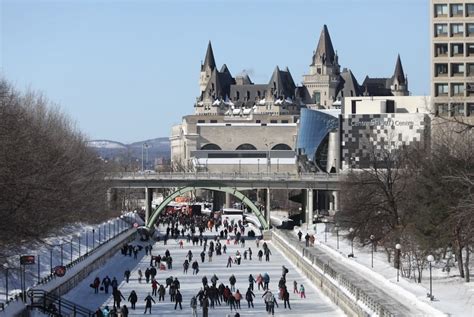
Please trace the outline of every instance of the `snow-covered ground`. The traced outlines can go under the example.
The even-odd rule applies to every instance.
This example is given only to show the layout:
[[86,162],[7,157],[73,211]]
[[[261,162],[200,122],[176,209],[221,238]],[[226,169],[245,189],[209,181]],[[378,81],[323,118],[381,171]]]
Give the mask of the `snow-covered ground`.
[[[328,252],[338,257],[339,260],[345,264],[350,265],[363,272],[373,280],[377,280],[385,286],[386,290],[392,294],[397,298],[411,293],[415,299],[433,307],[449,316],[474,316],[474,283],[466,283],[459,276],[457,267],[452,267],[450,273],[441,271],[444,265],[434,263],[432,269],[432,289],[435,300],[431,301],[427,297],[429,290],[429,270],[425,269],[422,276],[422,283],[417,283],[412,279],[401,277],[397,283],[397,270],[393,267],[393,263],[387,263],[387,254],[380,248],[374,255],[374,268],[371,267],[371,247],[368,246],[364,248],[359,246],[354,239],[354,258],[348,258],[347,255],[351,253],[351,245],[350,240],[344,239],[347,233],[339,231],[339,250],[337,247],[337,237],[335,233],[330,230],[328,223],[328,232],[325,234],[325,223],[318,223],[315,230],[310,230],[309,232],[316,235],[316,244]],[[307,231],[306,228],[301,228],[304,237]],[[294,234],[298,232],[299,228],[295,227]]]
[[[23,255],[35,255],[35,264],[31,265],[25,266],[27,288],[37,284],[38,282],[38,271],[40,278],[48,276],[53,268],[61,264],[61,243],[62,245],[62,264],[65,265],[76,259],[87,252],[92,250],[93,246],[96,248],[114,235],[119,233],[128,229],[130,224],[135,222],[139,225],[143,225],[143,221],[134,213],[126,213],[120,218],[114,218],[107,222],[94,226],[82,224],[72,225],[62,229],[59,234],[44,239],[44,243],[34,245],[24,246],[20,253]],[[6,267],[8,267],[8,298],[12,298],[16,294],[21,293],[19,254],[9,258],[8,264],[4,264],[0,269],[0,303],[5,302],[7,297],[6,290]],[[99,238],[99,227],[100,229],[100,241]],[[94,234],[91,232],[94,228]]]
[[[343,312],[306,279],[299,270],[288,261],[272,244],[268,242],[272,255],[269,262],[258,261],[257,253],[258,249],[254,240],[247,241],[246,248],[252,248],[253,254],[252,260],[243,260],[241,265],[232,264],[232,268],[226,268],[227,258],[238,250],[242,253],[245,249],[238,245],[231,244],[227,246],[227,255],[218,256],[214,255],[212,262],[208,262],[207,257],[205,263],[201,263],[199,256],[202,246],[193,246],[184,240],[184,248],[180,249],[176,240],[168,240],[168,245],[164,246],[162,242],[155,243],[153,249],[153,255],[163,254],[167,248],[173,258],[173,269],[168,271],[158,271],[157,280],[161,284],[169,276],[178,277],[181,284],[181,292],[183,296],[183,310],[174,310],[174,303],[169,302],[169,295],[166,295],[166,302],[158,302],[153,308],[153,314],[161,316],[191,316],[191,310],[189,304],[191,297],[196,294],[202,286],[201,279],[205,275],[210,279],[215,273],[225,285],[229,284],[228,280],[231,274],[234,274],[237,280],[236,287],[244,295],[248,286],[248,274],[258,275],[267,272],[270,276],[270,288],[277,296],[278,284],[283,264],[290,270],[287,276],[287,284],[290,295],[291,310],[283,308],[283,302],[278,299],[279,308],[276,308],[275,314],[279,316],[299,316],[303,317],[318,316],[344,316]],[[146,256],[142,249],[137,259],[119,254],[110,259],[105,266],[93,273],[77,287],[67,294],[65,298],[76,302],[81,305],[94,310],[105,305],[112,306],[113,302],[111,296],[103,293],[95,294],[89,285],[96,276],[103,278],[107,275],[118,278],[120,284],[119,288],[127,299],[132,289],[136,291],[139,298],[136,311],[130,311],[130,315],[143,315],[144,309],[144,298],[151,290],[151,284],[145,284],[144,279],[140,285],[137,280],[137,272],[139,268],[143,271],[149,266],[150,256]],[[241,302],[242,308],[239,312],[241,316],[255,316],[261,314],[266,314],[264,302],[261,296],[264,292],[255,286],[255,308],[248,310],[245,298]],[[195,258],[199,259],[200,270],[198,275],[193,276],[191,267],[187,275],[183,274],[182,265],[188,250],[192,250]],[[209,316],[222,317],[230,313],[230,307],[223,305],[209,310]],[[299,284],[304,284],[306,289],[306,299],[302,299],[293,293],[293,283],[296,279]],[[132,273],[130,282],[126,283],[123,277],[125,269],[130,269]],[[128,302],[123,301],[122,304],[129,306]]]

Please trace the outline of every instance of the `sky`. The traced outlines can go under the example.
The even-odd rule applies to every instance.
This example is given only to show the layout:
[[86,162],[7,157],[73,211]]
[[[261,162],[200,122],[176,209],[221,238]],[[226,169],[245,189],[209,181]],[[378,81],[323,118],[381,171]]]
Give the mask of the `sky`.
[[104,0],[0,0],[0,74],[18,89],[40,91],[60,107],[76,123],[78,128],[90,139],[108,139],[126,143],[161,137],[169,137],[172,125],[180,123],[183,116],[194,113],[194,103],[199,93],[200,62],[204,59],[208,41],[212,42],[217,67],[225,63],[233,75],[246,71],[254,83],[268,83],[275,66],[289,67],[295,83],[301,83],[303,74],[309,73],[309,65],[323,26],[327,25],[342,68],[350,68],[360,84],[365,77],[390,77],[394,71],[397,54],[400,54],[405,73],[408,77],[410,90],[413,95],[428,95],[430,78],[429,65],[429,0],[252,0],[182,0],[155,1],[135,0],[122,1]]

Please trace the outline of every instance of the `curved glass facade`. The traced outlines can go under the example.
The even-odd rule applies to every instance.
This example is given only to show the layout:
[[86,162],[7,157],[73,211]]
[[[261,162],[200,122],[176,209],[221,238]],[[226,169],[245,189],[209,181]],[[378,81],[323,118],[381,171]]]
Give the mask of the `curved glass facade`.
[[320,111],[305,108],[301,110],[300,122],[297,140],[297,153],[306,155],[308,159],[318,165],[321,169],[325,170],[326,168],[328,142],[329,132],[338,128],[339,122],[338,116],[341,111]]

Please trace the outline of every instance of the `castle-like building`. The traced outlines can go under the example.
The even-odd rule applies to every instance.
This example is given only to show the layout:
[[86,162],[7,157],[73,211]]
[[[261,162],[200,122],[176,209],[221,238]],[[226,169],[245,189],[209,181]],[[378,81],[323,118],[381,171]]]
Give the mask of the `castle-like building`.
[[267,83],[253,83],[247,73],[233,77],[226,64],[218,69],[210,41],[202,64],[199,81],[200,92],[194,105],[194,114],[183,117],[182,123],[173,127],[171,139],[171,159],[176,168],[228,172],[296,172],[296,140],[301,109],[341,109],[344,97],[371,96],[409,96],[407,79],[404,73],[400,57],[397,58],[394,74],[387,78],[366,78],[361,86],[348,68],[341,69],[337,53],[334,49],[327,26],[324,24],[316,49],[313,53],[308,74],[304,75],[301,85],[296,85],[287,66],[283,71],[277,65]]

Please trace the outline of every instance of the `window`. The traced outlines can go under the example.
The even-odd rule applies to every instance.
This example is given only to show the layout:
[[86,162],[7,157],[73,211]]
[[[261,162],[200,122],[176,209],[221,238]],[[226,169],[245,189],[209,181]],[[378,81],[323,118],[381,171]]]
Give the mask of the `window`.
[[435,7],[435,17],[443,16],[447,16],[448,11],[448,7],[447,4],[436,4]]
[[236,100],[239,100],[240,98],[240,93],[238,90],[236,93]]
[[279,122],[276,120],[270,120],[271,125],[272,124],[275,124]]
[[474,115],[474,103],[469,103],[467,104],[467,108],[468,114],[467,112],[468,117],[470,115]]
[[451,115],[464,116],[465,113],[464,108],[464,104],[462,103],[452,103],[451,106]]
[[469,82],[471,83],[466,83],[467,87],[466,88],[468,89],[466,89],[468,97],[469,96],[474,95],[474,82]]
[[451,56],[453,56],[464,55],[464,47],[463,43],[454,43],[456,44],[451,44]]
[[205,123],[205,120],[198,120],[198,123]]
[[451,76],[464,76],[465,70],[464,64],[452,63],[451,66]]
[[467,36],[469,36],[474,37],[474,23],[468,23],[467,26]]
[[448,112],[448,104],[442,103],[436,103],[435,106],[437,110],[437,114],[443,116],[441,115],[446,115]]
[[463,5],[461,4],[451,4],[451,16],[462,16],[463,14]]
[[210,123],[217,123],[217,120],[210,120]]
[[444,63],[442,64],[435,64],[435,76],[447,76],[448,72],[448,64]]
[[474,63],[467,63],[466,66],[467,72],[467,76],[474,76]]
[[256,123],[261,123],[261,120],[256,120]]
[[313,102],[316,104],[320,104],[320,92],[315,91],[314,93],[313,91]]
[[467,56],[474,56],[474,43],[468,43],[466,44],[467,52]]
[[466,8],[467,16],[474,16],[474,4],[466,4]]
[[452,84],[452,94],[453,96],[457,96],[464,95],[464,84],[460,83],[454,83],[456,84]]
[[286,124],[290,123],[289,122],[288,120],[282,120],[281,123]]
[[439,37],[440,36],[447,36],[448,32],[448,29],[447,24],[435,24],[435,36]]
[[451,36],[463,36],[464,31],[464,27],[463,24],[457,23],[455,24],[451,24]]
[[443,43],[441,44],[435,44],[435,56],[446,56],[448,53],[448,44]]
[[446,95],[447,97],[448,93],[448,84],[436,84],[436,96],[441,96]]

